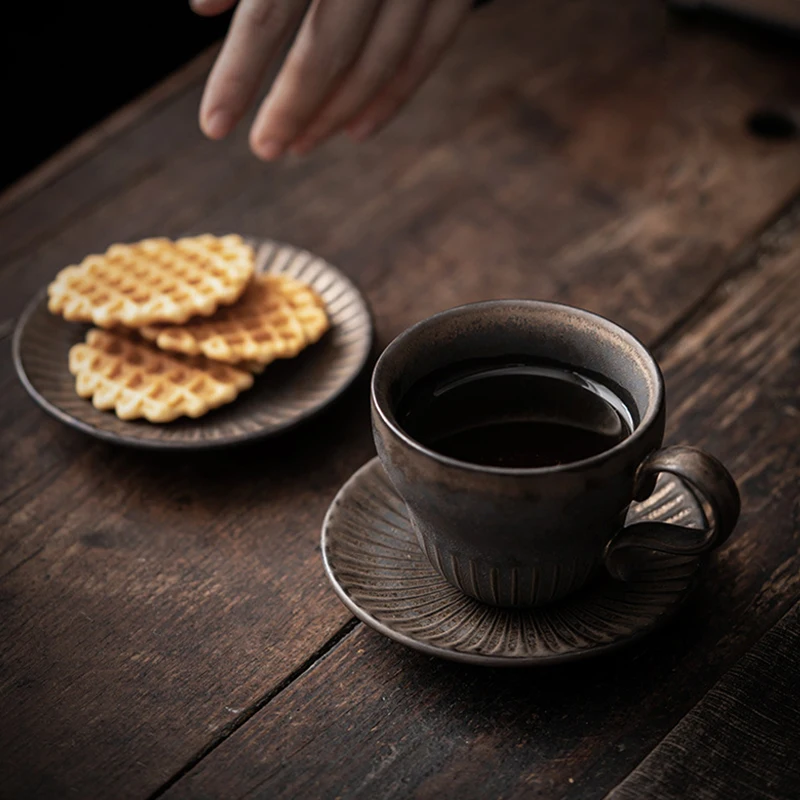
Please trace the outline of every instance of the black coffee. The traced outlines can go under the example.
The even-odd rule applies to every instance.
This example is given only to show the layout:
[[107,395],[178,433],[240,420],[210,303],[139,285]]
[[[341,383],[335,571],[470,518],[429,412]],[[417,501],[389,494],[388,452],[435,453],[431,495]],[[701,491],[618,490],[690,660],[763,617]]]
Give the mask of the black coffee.
[[400,402],[397,415],[399,423],[416,440],[439,453],[460,460],[488,466],[523,468],[550,466],[582,460],[609,449],[628,436],[633,427],[630,411],[613,391],[595,379],[565,367],[510,357],[456,363],[427,376],[415,384]]

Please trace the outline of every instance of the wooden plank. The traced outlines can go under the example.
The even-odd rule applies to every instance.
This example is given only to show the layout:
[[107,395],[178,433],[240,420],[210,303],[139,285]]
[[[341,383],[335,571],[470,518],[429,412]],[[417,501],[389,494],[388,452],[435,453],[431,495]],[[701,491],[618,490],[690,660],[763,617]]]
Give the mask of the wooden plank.
[[[480,215],[486,202],[526,229],[530,261],[564,260],[554,271],[563,282],[585,280],[587,273],[618,270],[640,327],[656,329],[661,315],[643,304],[642,282],[647,285],[665,262],[681,262],[670,296],[679,307],[717,277],[724,255],[786,202],[800,180],[800,168],[794,143],[757,141],[746,132],[743,120],[766,101],[789,104],[796,57],[716,34],[671,30],[661,3],[620,3],[612,9],[583,0],[565,7],[559,2],[493,4],[477,13],[454,52],[406,115],[365,148],[340,139],[309,159],[272,166],[257,165],[248,152],[244,128],[225,144],[205,142],[196,127],[196,112],[202,82],[199,76],[175,101],[146,118],[130,136],[120,137],[2,221],[0,317],[18,315],[20,302],[63,265],[112,242],[158,233],[175,234],[203,224],[271,233],[340,257],[354,271],[360,270],[364,236],[383,246],[396,210],[411,192],[404,176],[419,169],[437,170],[426,189],[440,205],[446,227],[431,230],[436,253],[459,224],[459,200],[476,204]],[[550,285],[530,281],[532,269],[516,268],[504,290],[549,293]],[[497,257],[497,241],[479,249],[482,273]],[[578,299],[591,304],[596,285],[589,282]],[[454,250],[452,258],[465,259],[472,251]]]
[[700,800],[746,798],[750,800],[796,800],[800,784],[800,672],[800,603],[797,603],[729,672],[624,782],[608,795],[608,800],[675,800],[690,797]]
[[[4,495],[0,560],[0,678],[2,795],[12,797],[59,797],[70,791],[93,797],[145,796],[293,673],[345,625],[349,615],[328,597],[315,543],[332,481],[341,481],[369,454],[362,402],[348,401],[357,412],[327,416],[308,426],[303,439],[290,439],[224,457],[161,457],[91,445],[30,413],[6,369],[1,385],[12,398],[0,416],[6,457],[0,475]],[[11,470],[32,460],[39,464],[17,483]]]
[[179,147],[202,142],[193,111],[198,106],[202,82],[209,69],[218,48],[214,46],[200,55],[182,69],[83,135],[0,195],[0,224],[3,234],[0,244],[0,261],[4,262],[24,252],[26,247],[37,246],[66,225],[79,224],[86,213],[111,200],[117,192],[158,171],[162,163]]
[[[651,341],[675,324],[722,275],[730,251],[770,217],[800,182],[800,168],[790,147],[753,141],[741,130],[741,119],[767,90],[781,97],[796,66],[789,58],[769,57],[713,34],[675,35],[665,47],[666,24],[660,4],[527,3],[508,0],[481,11],[438,73],[403,118],[363,149],[338,140],[310,159],[266,168],[253,163],[242,132],[225,146],[202,141],[194,131],[198,86],[176,97],[49,187],[19,205],[26,244],[0,271],[0,324],[19,313],[26,299],[61,266],[116,239],[207,229],[262,233],[310,247],[340,263],[361,282],[374,306],[382,340],[439,308],[488,296],[527,295],[578,302],[621,320]],[[99,798],[151,793],[221,740],[325,648],[349,618],[325,583],[316,547],[322,514],[340,483],[372,453],[364,383],[329,415],[291,437],[246,451],[188,459],[115,450],[66,429],[34,408],[13,376],[7,340],[0,343],[1,530],[0,535],[0,703],[4,711],[0,747],[4,792],[26,796],[77,793]],[[78,209],[68,217],[54,198],[70,197],[73,190]],[[631,146],[638,118],[642,149]],[[616,44],[602,49],[598,34]]]
[[[218,45],[213,45],[156,86],[147,91],[83,134],[32,171],[0,193],[0,215],[23,204],[30,196],[42,192],[61,179],[63,187],[66,174],[86,159],[96,155],[114,138],[137,123],[178,94],[205,77],[218,50]],[[118,181],[125,178],[116,171],[112,176]],[[76,184],[69,188],[87,187],[86,182]]]
[[[746,272],[720,289],[710,306],[661,353],[672,408],[669,441],[699,444],[725,460],[737,477],[743,496],[743,516],[732,541],[713,559],[697,595],[669,627],[630,649],[592,662],[517,671],[464,667],[417,654],[361,626],[208,756],[164,795],[171,800],[198,796],[319,797],[499,797],[598,798],[614,787],[703,695],[714,682],[795,601],[800,590],[799,520],[800,450],[800,389],[797,382],[800,353],[800,208],[794,213],[794,233],[781,241],[781,257],[761,252]],[[791,674],[783,669],[775,681],[791,681]],[[784,687],[796,697],[797,685]]]

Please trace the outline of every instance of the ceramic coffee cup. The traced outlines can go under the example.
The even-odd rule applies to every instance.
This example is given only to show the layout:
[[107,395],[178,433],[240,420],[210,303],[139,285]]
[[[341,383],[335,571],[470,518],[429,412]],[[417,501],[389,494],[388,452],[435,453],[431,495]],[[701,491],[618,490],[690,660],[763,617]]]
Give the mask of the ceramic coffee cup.
[[[435,569],[462,592],[496,606],[523,607],[549,603],[579,589],[603,563],[615,577],[624,579],[636,553],[644,550],[681,555],[699,555],[723,544],[734,528],[740,509],[737,487],[727,470],[712,456],[690,447],[662,447],[665,419],[664,385],[659,367],[644,345],[626,330],[588,311],[552,303],[520,299],[477,303],[448,310],[416,324],[396,338],[380,357],[373,372],[371,392],[373,430],[378,454],[388,476],[405,503],[420,545]],[[417,381],[446,365],[474,358],[500,358],[512,354],[555,362],[565,367],[598,375],[621,390],[634,422],[632,432],[618,444],[590,458],[549,467],[517,468],[483,466],[444,456],[418,442],[403,429],[396,415],[400,401]],[[658,473],[677,475],[691,489],[706,511],[708,525],[703,531],[671,524],[645,522],[623,526],[630,502],[645,499],[653,490]]]

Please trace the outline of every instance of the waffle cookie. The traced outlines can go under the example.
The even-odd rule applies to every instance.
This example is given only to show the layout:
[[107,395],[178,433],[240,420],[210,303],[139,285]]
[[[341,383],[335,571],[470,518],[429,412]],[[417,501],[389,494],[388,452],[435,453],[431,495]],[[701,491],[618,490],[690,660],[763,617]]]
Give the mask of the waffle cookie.
[[164,353],[151,345],[117,332],[92,329],[87,334],[85,343],[73,345],[69,353],[69,370],[76,378],[76,391],[79,396],[92,399],[93,405],[100,410],[114,410],[119,418],[125,420],[143,418],[156,423],[169,422],[181,416],[200,417],[210,410],[234,400],[240,392],[252,387],[253,377],[250,372],[223,364],[214,363],[203,357],[188,357]]
[[211,317],[193,320],[181,326],[145,326],[139,331],[143,337],[156,343],[160,349],[190,355],[203,355],[218,361],[235,364],[246,361],[265,365],[278,358],[292,358],[307,346],[316,342],[330,326],[322,298],[308,286],[286,275],[267,273],[256,276],[236,304],[221,309]]
[[236,302],[244,291],[254,272],[254,250],[237,235],[218,237],[207,234],[175,241],[164,238],[146,239],[135,244],[113,244],[103,255],[89,255],[78,265],[69,266],[62,270],[48,288],[48,309],[70,321],[89,322],[104,328],[120,325],[135,328],[155,323],[181,324],[195,316],[210,316],[221,306]]

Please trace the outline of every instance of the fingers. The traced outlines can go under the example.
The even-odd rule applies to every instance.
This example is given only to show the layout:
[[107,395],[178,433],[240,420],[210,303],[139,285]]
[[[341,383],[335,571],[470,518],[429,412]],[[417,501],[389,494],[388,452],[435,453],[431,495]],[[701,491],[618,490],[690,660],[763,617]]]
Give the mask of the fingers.
[[191,0],[190,4],[193,11],[198,14],[204,16],[214,16],[227,11],[234,6],[237,0]]
[[[207,81],[200,109],[200,127],[209,138],[218,139],[227,135],[242,117],[253,100],[267,69],[287,35],[302,13],[304,6],[303,0],[241,0],[235,12],[224,44]],[[205,0],[204,5],[217,7],[224,0]]]
[[380,0],[314,0],[306,16],[278,77],[260,108],[251,130],[250,145],[256,155],[267,160],[277,158],[305,127],[355,60],[372,25]]
[[411,50],[414,39],[426,15],[429,0],[385,0],[360,55],[336,91],[290,148],[298,153],[306,152],[350,120],[377,92],[388,81]]
[[[468,12],[472,0],[313,0],[283,67],[258,112],[249,137],[254,153],[267,161],[278,157],[289,148],[302,153],[346,124],[354,138],[363,139],[383,126],[404,104],[432,70]],[[200,110],[200,126],[209,138],[218,139],[228,134],[247,111],[271,62],[306,8],[307,0],[239,0],[227,38],[208,79]],[[199,14],[212,15],[231,9],[237,0],[191,0],[192,6]]]
[[392,118],[414,93],[432,70],[455,35],[461,23],[466,18],[472,0],[434,0],[411,52],[397,73],[346,128],[356,140],[362,140],[376,132]]

